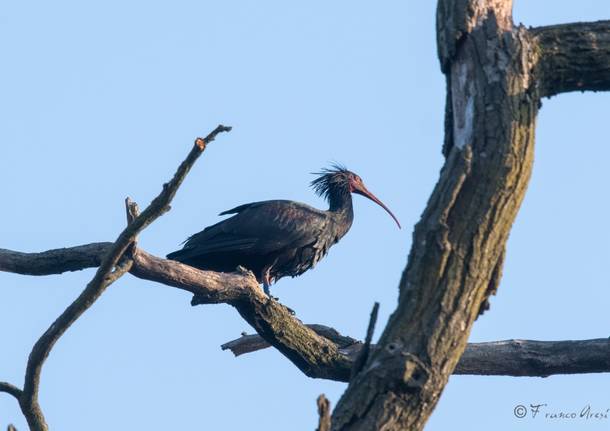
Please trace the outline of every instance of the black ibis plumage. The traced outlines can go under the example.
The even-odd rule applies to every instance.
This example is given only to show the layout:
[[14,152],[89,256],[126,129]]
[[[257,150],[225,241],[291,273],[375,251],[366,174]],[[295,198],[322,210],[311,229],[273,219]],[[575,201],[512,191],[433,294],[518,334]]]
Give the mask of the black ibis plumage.
[[296,277],[311,268],[349,231],[353,220],[352,193],[363,195],[379,205],[390,214],[400,228],[399,222],[389,209],[367,189],[359,176],[343,167],[336,165],[329,169],[324,169],[311,184],[317,194],[326,198],[330,208],[324,212],[303,203],[286,200],[272,200],[245,204],[223,212],[219,215],[236,214],[193,235],[186,240],[183,249],[167,254],[169,258],[200,269],[227,272],[235,271],[238,266],[245,267],[254,273],[268,295],[270,284],[286,276]]

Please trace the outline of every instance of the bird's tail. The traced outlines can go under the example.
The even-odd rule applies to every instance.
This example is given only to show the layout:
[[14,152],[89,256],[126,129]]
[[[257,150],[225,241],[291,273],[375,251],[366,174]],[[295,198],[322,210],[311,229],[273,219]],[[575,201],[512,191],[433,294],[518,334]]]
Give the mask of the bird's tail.
[[184,257],[184,250],[179,250],[175,251],[166,255],[166,258],[171,260],[182,261]]

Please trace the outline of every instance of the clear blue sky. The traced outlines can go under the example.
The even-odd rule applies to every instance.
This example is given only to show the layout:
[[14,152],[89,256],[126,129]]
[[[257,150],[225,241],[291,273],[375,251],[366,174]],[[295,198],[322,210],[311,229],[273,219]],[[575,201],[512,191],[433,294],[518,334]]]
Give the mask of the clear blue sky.
[[[381,302],[381,327],[396,304],[398,282],[411,242],[411,233],[442,166],[444,83],[436,56],[434,20],[435,1],[347,2],[77,2],[7,2],[0,12],[0,181],[3,200],[0,247],[32,251],[113,239],[124,226],[123,198],[128,195],[144,206],[153,198],[189,149],[193,139],[222,122],[235,128],[212,145],[186,180],[169,213],[142,234],[140,246],[160,256],[176,249],[185,237],[216,221],[218,212],[242,203],[273,198],[295,199],[320,207],[325,204],[309,189],[310,173],[335,160],[348,165],[395,212],[404,227],[400,232],[383,210],[357,196],[352,230],[315,269],[296,279],[283,279],[272,290],[306,322],[328,324],[353,337],[363,337],[373,301]],[[251,330],[229,305],[191,307],[189,294],[125,275],[63,337],[52,352],[42,374],[41,403],[53,430],[219,429],[313,430],[316,419],[315,397],[324,392],[335,403],[346,384],[308,379],[276,351],[268,350],[238,358],[220,350],[220,344]],[[566,94],[545,102],[539,117],[534,175],[510,239],[504,277],[490,310],[475,323],[471,341],[517,338],[550,340],[607,337],[609,333],[608,228],[609,94]],[[515,404],[546,403],[555,411],[610,408],[609,375],[538,378],[452,377],[427,429],[512,430],[610,430],[610,420],[573,423],[513,418]],[[21,385],[28,353],[36,339],[77,295],[94,272],[89,270],[60,276],[29,277],[0,273],[0,378]],[[515,20],[535,25],[610,18],[610,4],[604,0],[515,1]],[[0,393],[0,429],[13,421],[20,431],[27,428],[14,399]]]

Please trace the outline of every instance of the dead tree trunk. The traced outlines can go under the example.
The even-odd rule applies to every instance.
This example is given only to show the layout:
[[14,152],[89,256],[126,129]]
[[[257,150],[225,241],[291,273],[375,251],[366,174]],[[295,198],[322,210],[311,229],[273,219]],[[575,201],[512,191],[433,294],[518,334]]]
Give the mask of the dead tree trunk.
[[441,68],[447,79],[447,97],[444,153],[446,160],[437,185],[415,230],[408,264],[401,279],[399,303],[380,339],[378,347],[342,396],[332,416],[332,430],[419,430],[423,428],[464,350],[473,322],[486,307],[486,298],[495,292],[501,276],[505,244],[528,184],[533,163],[535,123],[541,97],[577,89],[609,89],[609,24],[560,26],[531,30],[512,24],[512,0],[439,0],[437,12],[437,39]]

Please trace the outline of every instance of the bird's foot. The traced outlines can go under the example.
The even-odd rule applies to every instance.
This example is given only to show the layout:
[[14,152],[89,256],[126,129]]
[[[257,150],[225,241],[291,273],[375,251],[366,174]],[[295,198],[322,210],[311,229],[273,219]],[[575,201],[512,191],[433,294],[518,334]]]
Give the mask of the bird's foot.
[[246,276],[250,276],[254,277],[254,276],[253,272],[246,268],[240,265],[236,267],[236,272],[240,273],[242,275]]
[[267,296],[269,301],[273,301],[272,300],[280,302],[279,301],[279,297],[274,296],[269,293],[271,292],[265,291],[265,293]]
[[275,298],[271,295],[270,290],[270,282],[267,280],[263,278],[263,290],[266,295],[271,299],[275,299],[277,300],[279,298]]
[[268,302],[274,301],[278,302],[278,304],[285,308],[291,315],[295,315],[296,314],[294,310],[287,306],[279,302],[279,297],[277,297],[273,296],[268,293],[267,292]]

